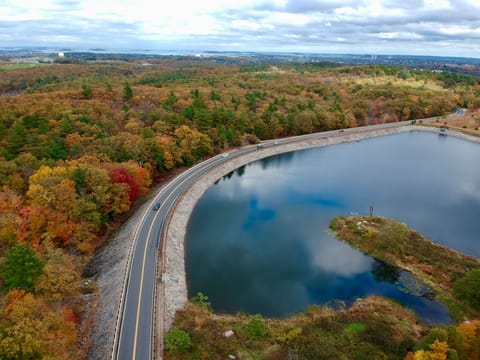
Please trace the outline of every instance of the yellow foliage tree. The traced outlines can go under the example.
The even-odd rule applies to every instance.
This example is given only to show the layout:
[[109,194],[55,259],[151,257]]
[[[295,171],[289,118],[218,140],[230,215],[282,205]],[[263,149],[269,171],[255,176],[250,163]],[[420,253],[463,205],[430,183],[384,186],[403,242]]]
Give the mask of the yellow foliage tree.
[[44,267],[42,272],[35,285],[35,290],[42,294],[49,299],[58,300],[77,295],[79,292],[78,287],[80,279],[80,271],[75,265],[75,261],[73,257],[64,253],[59,249],[49,249],[47,252],[47,262]]
[[415,354],[409,353],[405,358],[405,360],[447,360],[448,345],[446,342],[442,342],[437,339],[435,342],[429,345],[431,351],[419,350],[414,353]]
[[475,360],[480,358],[480,320],[474,320],[472,321],[466,321],[461,324],[457,327],[457,332],[461,337],[463,341],[463,345],[465,353],[468,359]]
[[168,136],[156,136],[156,140],[159,146],[163,152],[164,158],[163,166],[166,170],[170,170],[174,168],[176,164],[176,162],[181,161],[181,154],[176,156],[179,152],[173,138]]
[[75,202],[77,198],[74,181],[69,178],[72,170],[64,166],[57,166],[53,168],[46,166],[42,166],[30,177],[29,184],[29,188],[26,194],[32,203],[60,211],[67,214],[75,206]]
[[11,359],[31,359],[44,358],[67,359],[78,358],[76,346],[76,331],[74,322],[66,321],[63,310],[53,310],[44,300],[22,290],[11,290],[4,299],[2,308],[0,308],[1,324],[4,330],[0,334],[0,358]]
[[204,156],[212,152],[211,140],[208,136],[190,128],[186,125],[182,125],[174,132],[177,144],[181,152],[181,158],[185,164],[189,165],[192,164]]

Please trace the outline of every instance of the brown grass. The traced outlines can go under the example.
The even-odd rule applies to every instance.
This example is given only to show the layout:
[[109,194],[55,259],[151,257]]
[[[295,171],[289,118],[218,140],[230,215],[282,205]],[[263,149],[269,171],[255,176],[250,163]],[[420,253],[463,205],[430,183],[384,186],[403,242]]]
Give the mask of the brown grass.
[[405,224],[389,219],[378,217],[355,216],[357,217],[339,217],[334,219],[331,224],[331,228],[335,231],[338,237],[363,252],[389,264],[409,272],[432,289],[437,292],[439,297],[452,305],[459,306],[464,310],[459,312],[477,315],[475,311],[464,304],[460,304],[453,294],[452,284],[455,280],[463,277],[472,269],[480,268],[480,262],[477,258],[465,255],[443,246],[434,243],[409,228]]
[[[174,326],[187,332],[191,339],[191,347],[187,352],[178,354],[166,353],[164,357],[167,360],[178,359],[224,359],[233,354],[238,359],[289,359],[294,354],[303,359],[334,358],[356,359],[361,358],[369,358],[373,352],[378,358],[401,359],[426,333],[428,329],[420,323],[413,312],[386,298],[372,296],[365,299],[359,299],[348,309],[334,310],[328,307],[310,306],[302,313],[286,319],[264,319],[266,334],[262,338],[249,338],[247,329],[251,316],[243,314],[233,315],[216,315],[206,309],[190,303],[183,311],[177,313]],[[222,334],[228,330],[234,330],[234,336],[226,338]]]
[[447,125],[449,129],[475,136],[480,136],[480,111],[476,110],[470,110],[463,116],[459,117],[447,118],[443,118],[436,122],[431,123],[427,124],[435,127],[439,127]]

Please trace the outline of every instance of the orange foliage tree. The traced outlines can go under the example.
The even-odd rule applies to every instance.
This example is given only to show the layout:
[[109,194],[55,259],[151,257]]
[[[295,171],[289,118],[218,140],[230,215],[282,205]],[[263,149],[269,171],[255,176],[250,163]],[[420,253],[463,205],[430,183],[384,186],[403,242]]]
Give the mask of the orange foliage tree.
[[76,348],[77,334],[74,322],[67,320],[62,309],[56,310],[42,299],[22,290],[11,290],[5,297],[0,312],[2,320],[3,330],[0,334],[0,357],[7,359],[32,359],[44,357],[62,359],[69,359],[78,358],[78,352]]

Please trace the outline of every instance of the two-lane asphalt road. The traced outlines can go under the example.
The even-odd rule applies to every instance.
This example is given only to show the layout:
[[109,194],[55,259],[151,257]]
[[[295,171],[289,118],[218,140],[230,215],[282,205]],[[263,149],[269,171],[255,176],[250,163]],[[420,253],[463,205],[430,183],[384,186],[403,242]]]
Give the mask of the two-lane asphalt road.
[[[119,322],[116,331],[114,348],[112,354],[112,359],[133,359],[143,360],[153,358],[153,333],[155,329],[154,319],[155,289],[157,277],[156,271],[157,267],[158,252],[161,247],[161,235],[170,211],[177,200],[186,190],[199,177],[212,168],[222,163],[228,158],[239,156],[255,150],[254,146],[235,151],[227,156],[218,155],[191,168],[175,178],[162,189],[144,215],[135,237],[127,277],[125,284],[124,298],[121,305]],[[161,204],[157,211],[153,209],[154,204]]]
[[[257,146],[249,146],[226,154],[219,155],[204,161],[189,169],[164,186],[144,215],[136,232],[132,250],[128,265],[115,334],[112,359],[144,360],[153,358],[154,350],[153,342],[155,327],[154,321],[155,309],[155,286],[159,276],[156,271],[159,252],[161,248],[161,235],[169,214],[175,203],[189,187],[193,183],[206,172],[228,160],[257,150]],[[335,135],[339,136],[357,132],[361,132],[398,127],[411,123],[406,121],[401,123],[393,123],[330,131],[264,142],[262,146],[269,147],[317,138],[325,138]],[[154,204],[159,204],[158,210],[153,210]],[[462,115],[457,108],[457,113],[449,116]],[[438,118],[430,118],[423,121],[433,121]]]

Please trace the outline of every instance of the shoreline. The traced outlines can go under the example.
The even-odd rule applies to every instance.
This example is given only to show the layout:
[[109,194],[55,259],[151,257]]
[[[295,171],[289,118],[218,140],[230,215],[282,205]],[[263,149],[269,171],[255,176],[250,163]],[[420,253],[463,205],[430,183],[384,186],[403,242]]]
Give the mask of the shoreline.
[[[164,267],[162,273],[162,278],[164,285],[162,291],[164,296],[157,297],[157,310],[162,313],[164,322],[162,331],[166,331],[171,327],[176,311],[183,309],[187,302],[188,296],[186,277],[184,251],[185,239],[189,218],[197,202],[201,197],[218,179],[242,166],[261,159],[276,155],[293,151],[359,141],[371,138],[413,131],[423,131],[438,134],[438,128],[419,125],[405,125],[388,129],[370,130],[363,130],[359,127],[357,131],[350,133],[343,133],[339,132],[329,138],[309,139],[293,143],[281,144],[256,151],[243,156],[226,161],[222,164],[201,177],[198,181],[189,188],[175,206],[170,218],[165,235],[164,250],[160,255],[163,259]],[[465,140],[480,143],[480,138],[454,131],[449,131],[447,135]]]
[[[184,254],[184,241],[190,215],[201,196],[221,177],[238,168],[254,161],[271,156],[292,151],[351,142],[376,137],[411,131],[425,131],[438,134],[438,128],[418,125],[402,125],[389,129],[365,130],[359,127],[350,132],[337,132],[332,137],[317,139],[308,139],[294,143],[281,144],[256,151],[238,158],[229,158],[220,166],[205,174],[185,192],[172,211],[164,232],[163,248],[156,263],[164,266],[157,270],[157,278],[161,276],[162,282],[157,282],[155,310],[156,321],[158,325],[155,333],[156,349],[163,349],[163,333],[171,327],[176,311],[182,309],[187,302],[187,289]],[[152,190],[134,212],[101,249],[91,258],[90,265],[94,272],[91,277],[99,287],[96,300],[91,309],[94,322],[91,337],[91,345],[88,351],[87,359],[101,359],[110,358],[112,349],[118,312],[128,258],[138,224],[145,212],[150,208],[152,199],[165,186],[163,185]],[[479,143],[480,138],[449,130],[448,135]],[[163,358],[161,353],[157,358]]]
[[358,216],[337,216],[330,222],[330,228],[338,239],[367,255],[410,274],[422,284],[427,286],[432,298],[441,302],[448,307],[451,317],[458,321],[479,317],[479,312],[458,295],[454,289],[456,280],[464,279],[471,271],[480,269],[480,260],[474,256],[467,255],[443,245],[437,244],[411,228],[407,225],[395,219],[378,216],[356,215]]

